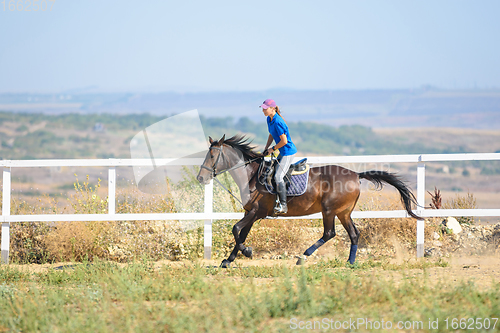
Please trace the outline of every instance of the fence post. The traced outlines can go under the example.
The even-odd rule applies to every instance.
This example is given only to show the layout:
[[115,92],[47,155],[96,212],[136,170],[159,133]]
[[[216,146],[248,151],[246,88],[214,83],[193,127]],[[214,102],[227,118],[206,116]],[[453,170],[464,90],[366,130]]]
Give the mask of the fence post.
[[[3,187],[2,210],[2,216],[10,216],[11,180],[11,172],[10,168],[5,167],[3,170]],[[1,245],[1,262],[5,264],[9,263],[10,234],[10,222],[2,222]]]
[[113,215],[115,214],[116,208],[115,210],[116,192],[116,168],[114,167],[110,167],[108,171],[108,214]]
[[[419,162],[417,168],[417,204],[418,202],[417,211],[417,215],[422,215],[424,210],[425,202],[425,163]],[[424,231],[425,225],[424,220],[417,220],[417,258],[420,258],[424,256]]]
[[[204,259],[211,259],[212,245],[212,219],[208,219],[204,221]],[[213,210],[213,180],[211,180],[209,184],[205,185],[204,206],[204,214],[212,214]]]

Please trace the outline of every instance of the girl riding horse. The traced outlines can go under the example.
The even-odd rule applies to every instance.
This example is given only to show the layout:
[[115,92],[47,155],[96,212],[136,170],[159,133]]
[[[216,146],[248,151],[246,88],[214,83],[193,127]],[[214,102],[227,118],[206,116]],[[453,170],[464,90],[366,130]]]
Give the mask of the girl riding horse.
[[[340,166],[332,165],[318,167],[310,168],[308,181],[305,193],[292,199],[294,203],[283,216],[301,216],[322,212],[324,232],[322,237],[314,244],[304,252],[303,259],[309,256],[327,241],[335,236],[335,216],[339,219],[346,230],[351,241],[351,247],[348,261],[352,264],[355,260],[359,236],[359,232],[351,219],[351,214],[356,204],[360,194],[360,179],[365,179],[381,187],[384,182],[395,187],[401,196],[401,200],[408,215],[417,219],[422,219],[412,211],[411,205],[417,203],[414,195],[401,179],[393,174],[383,171],[368,171],[358,173]],[[223,260],[221,267],[229,267],[240,250],[247,257],[252,257],[252,248],[244,245],[247,236],[255,221],[273,215],[274,197],[257,179],[257,175],[262,157],[262,155],[254,151],[244,137],[236,136],[225,140],[225,134],[220,140],[216,141],[210,138],[210,148],[200,169],[197,179],[201,184],[207,184],[215,177],[224,172],[229,172],[239,188],[245,214],[243,218],[235,224],[232,230],[235,241],[235,247],[227,259]],[[302,263],[302,257],[297,263]]]
[[[264,150],[266,153],[271,154],[278,149],[280,153],[278,160],[278,167],[275,174],[276,188],[279,200],[278,200],[274,209],[275,214],[284,214],[288,212],[287,201],[287,191],[284,178],[289,169],[294,156],[296,154],[297,150],[291,139],[288,127],[282,116],[279,108],[273,99],[266,99],[260,106],[265,116],[267,116],[267,122],[269,133],[268,140]],[[276,145],[270,148],[268,148],[271,144],[274,138]]]

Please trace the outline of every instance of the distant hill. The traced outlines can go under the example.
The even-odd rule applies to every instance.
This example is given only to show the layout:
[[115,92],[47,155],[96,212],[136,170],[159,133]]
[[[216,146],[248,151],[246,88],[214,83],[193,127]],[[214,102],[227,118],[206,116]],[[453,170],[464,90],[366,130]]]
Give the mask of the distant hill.
[[245,117],[255,122],[264,122],[264,117],[258,107],[265,98],[274,98],[280,106],[287,121],[297,122],[302,121],[313,122],[335,126],[344,125],[359,125],[375,128],[408,127],[449,127],[487,129],[500,129],[500,90],[473,90],[459,91],[441,90],[430,87],[420,89],[408,90],[375,90],[295,91],[283,90],[252,92],[173,93],[173,92],[142,94],[129,93],[31,94],[0,94],[0,111],[17,112],[40,112],[48,114],[79,113],[139,114],[146,113],[157,116],[166,116],[195,109],[207,118],[214,117],[232,117],[236,119]]
[[[147,127],[166,118],[163,116],[144,114],[127,114],[123,115],[103,114],[81,114],[75,113],[56,115],[50,115],[38,113],[24,113],[0,112],[0,159],[77,158],[130,158],[129,145],[132,137]],[[388,129],[382,131],[359,125],[348,125],[334,126],[312,122],[287,120],[300,154],[335,155],[447,153],[462,152],[494,152],[500,149],[498,131],[459,130],[460,132],[441,129],[415,130],[404,130]],[[268,137],[267,126],[263,123],[254,121],[247,117],[238,118],[228,117],[210,117],[200,116],[205,135],[218,139],[223,135],[230,136],[237,134],[244,134],[262,149]]]

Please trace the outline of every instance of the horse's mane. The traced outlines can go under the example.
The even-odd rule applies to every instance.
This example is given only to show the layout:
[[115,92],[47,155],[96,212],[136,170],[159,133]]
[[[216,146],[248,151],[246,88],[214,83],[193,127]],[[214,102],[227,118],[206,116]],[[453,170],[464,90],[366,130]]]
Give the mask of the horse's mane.
[[[257,147],[251,145],[251,140],[249,143],[249,139],[243,135],[234,135],[233,137],[226,139],[223,143],[242,152],[246,160],[251,159],[262,157],[263,155],[253,150]],[[215,141],[211,144],[213,145],[219,142]]]

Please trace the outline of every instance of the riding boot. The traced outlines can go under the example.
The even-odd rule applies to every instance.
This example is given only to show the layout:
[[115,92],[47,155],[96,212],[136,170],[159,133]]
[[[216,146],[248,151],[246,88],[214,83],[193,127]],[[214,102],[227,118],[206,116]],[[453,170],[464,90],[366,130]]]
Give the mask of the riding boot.
[[280,183],[277,183],[277,188],[278,200],[275,209],[274,207],[274,212],[277,214],[283,214],[287,213],[288,209],[287,208],[287,193],[285,181]]

